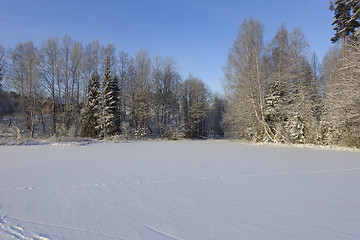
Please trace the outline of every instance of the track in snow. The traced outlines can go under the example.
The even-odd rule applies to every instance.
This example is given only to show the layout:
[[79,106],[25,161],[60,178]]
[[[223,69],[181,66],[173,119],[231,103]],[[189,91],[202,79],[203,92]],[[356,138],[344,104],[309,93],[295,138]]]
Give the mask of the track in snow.
[[[265,173],[241,174],[237,175],[227,176],[219,175],[221,176],[206,176],[189,178],[188,180],[193,181],[208,181],[224,179],[249,178],[271,176],[281,176],[292,175],[315,174],[321,174],[332,173],[347,172],[360,171],[360,168],[348,168],[346,169],[326,169],[320,170],[298,171],[281,172]],[[71,188],[89,188],[108,187],[112,187],[117,185],[128,184],[156,184],[176,182],[179,180],[173,179],[171,180],[153,180],[131,181],[123,181],[115,183],[110,184],[100,183],[90,183],[68,186]],[[42,189],[42,187],[36,186],[27,186],[25,187],[20,187],[8,188],[5,190],[12,190],[10,191],[21,190],[30,191]],[[53,189],[58,189],[61,187],[59,185],[51,187]],[[184,181],[184,179],[181,180]]]

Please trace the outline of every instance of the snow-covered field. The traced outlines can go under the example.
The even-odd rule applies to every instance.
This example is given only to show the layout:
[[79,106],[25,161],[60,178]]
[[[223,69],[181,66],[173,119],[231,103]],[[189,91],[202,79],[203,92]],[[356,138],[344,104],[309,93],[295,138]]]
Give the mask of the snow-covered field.
[[59,239],[89,240],[114,239],[144,240],[181,239],[188,240],[237,239],[271,240],[290,239],[360,240],[360,152],[309,149],[303,148],[259,146],[223,141],[175,141],[169,142],[101,143],[82,146],[41,145],[35,146],[0,146],[0,239],[54,240]]

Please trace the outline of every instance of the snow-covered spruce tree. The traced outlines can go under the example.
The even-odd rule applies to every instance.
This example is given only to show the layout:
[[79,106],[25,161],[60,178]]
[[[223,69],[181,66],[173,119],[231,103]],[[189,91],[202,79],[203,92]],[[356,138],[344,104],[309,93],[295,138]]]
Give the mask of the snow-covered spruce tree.
[[119,95],[118,78],[111,75],[111,62],[108,56],[105,61],[104,69],[103,84],[102,91],[100,97],[100,103],[101,109],[99,121],[100,121],[99,127],[100,133],[100,138],[105,138],[116,135],[120,133],[119,126],[120,128],[119,103]]
[[100,110],[99,99],[100,93],[99,86],[100,88],[99,81],[99,76],[96,72],[91,75],[91,77],[90,82],[88,86],[88,96],[85,107],[83,109],[81,115],[81,136],[84,137],[89,137],[94,138],[98,137],[99,133],[97,128],[99,124],[99,115],[101,108]]

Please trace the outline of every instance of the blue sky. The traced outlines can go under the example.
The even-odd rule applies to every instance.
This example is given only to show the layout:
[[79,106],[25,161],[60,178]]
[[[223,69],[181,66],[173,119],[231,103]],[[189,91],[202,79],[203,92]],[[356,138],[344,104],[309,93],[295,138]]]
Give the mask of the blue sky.
[[61,37],[65,34],[71,35],[75,40],[88,43],[97,38],[101,44],[113,43],[119,49],[134,56],[139,49],[147,49],[153,57],[157,55],[174,57],[178,64],[180,73],[186,78],[189,72],[199,77],[214,91],[222,91],[221,80],[223,76],[222,66],[226,64],[228,50],[231,46],[235,39],[239,25],[246,16],[261,20],[265,27],[265,41],[270,41],[281,23],[285,23],[289,31],[297,25],[302,28],[310,44],[312,50],[316,52],[321,59],[331,45],[330,40],[333,34],[331,25],[332,19],[332,12],[328,10],[329,0],[304,0],[300,1],[284,0],[250,0],[246,1],[236,0],[124,0],[63,0],[59,1],[45,0],[0,0],[0,42],[5,48],[12,47],[19,43],[31,40],[39,47],[42,40],[57,36]]

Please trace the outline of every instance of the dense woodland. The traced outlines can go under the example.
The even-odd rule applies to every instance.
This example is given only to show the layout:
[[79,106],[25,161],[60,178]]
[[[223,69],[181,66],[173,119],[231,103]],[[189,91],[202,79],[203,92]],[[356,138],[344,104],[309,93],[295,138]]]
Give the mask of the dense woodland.
[[1,72],[4,77],[3,81],[9,91],[1,90],[1,104],[0,113],[8,121],[12,120],[14,126],[16,117],[20,117],[30,137],[43,136],[53,136],[101,138],[122,137],[139,139],[144,138],[165,138],[169,139],[188,138],[204,138],[209,135],[219,138],[223,136],[223,131],[220,125],[224,108],[224,101],[216,95],[212,95],[204,82],[190,74],[184,81],[180,75],[176,64],[173,58],[157,56],[152,59],[146,50],[141,50],[133,57],[122,51],[117,52],[115,46],[111,44],[103,46],[96,40],[87,45],[73,40],[70,36],[66,35],[61,39],[51,38],[43,41],[39,49],[31,42],[22,43],[6,52],[1,47]]
[[315,54],[310,51],[309,45],[304,34],[300,28],[288,31],[284,25],[280,26],[274,37],[269,43],[265,44],[263,40],[263,26],[261,22],[251,19],[245,19],[241,25],[236,39],[233,46],[230,50],[225,72],[225,77],[227,108],[224,119],[228,136],[245,139],[252,141],[263,141],[293,143],[333,144],[360,147],[360,44],[358,36],[359,18],[359,1],[338,1],[330,3],[330,8],[334,13],[334,25],[335,35],[331,40],[334,44],[324,58],[320,67]]
[[97,138],[123,137],[140,139],[145,138],[164,138],[168,139],[224,137],[255,141],[353,146],[360,147],[360,58],[359,21],[360,7],[359,0],[336,0],[330,3],[330,9],[334,14],[334,30],[333,45],[320,63],[311,49],[301,28],[287,30],[285,24],[281,25],[271,41],[265,42],[263,38],[263,25],[259,20],[245,19],[240,26],[237,37],[229,51],[228,60],[224,69],[224,85],[225,95],[212,94],[204,82],[190,74],[185,80],[181,77],[174,59],[170,57],[151,57],[146,50],[141,50],[134,56],[117,50],[113,44],[103,46],[96,40],[88,44],[75,41],[67,35],[61,38],[51,38],[44,40],[39,48],[31,42],[21,43],[12,49],[6,50],[0,46],[0,99],[0,115],[8,121],[16,116],[21,119],[30,137],[45,136],[59,136]]

